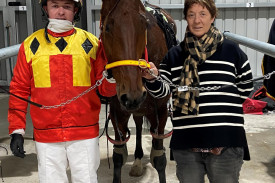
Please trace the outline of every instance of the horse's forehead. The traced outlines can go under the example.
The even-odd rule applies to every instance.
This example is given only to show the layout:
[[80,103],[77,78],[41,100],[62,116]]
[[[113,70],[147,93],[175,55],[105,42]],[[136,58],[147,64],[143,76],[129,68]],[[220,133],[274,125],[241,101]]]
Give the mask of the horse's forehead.
[[138,5],[142,4],[140,0],[115,0],[117,1],[115,2],[119,1],[120,4],[129,4],[133,6],[133,7]]
[[108,11],[115,11],[119,12],[128,11],[140,11],[142,9],[146,10],[145,9],[143,5],[140,0],[112,0],[114,1],[106,0],[108,1],[104,0],[107,2],[103,2],[103,4],[102,8],[106,8],[110,10]]

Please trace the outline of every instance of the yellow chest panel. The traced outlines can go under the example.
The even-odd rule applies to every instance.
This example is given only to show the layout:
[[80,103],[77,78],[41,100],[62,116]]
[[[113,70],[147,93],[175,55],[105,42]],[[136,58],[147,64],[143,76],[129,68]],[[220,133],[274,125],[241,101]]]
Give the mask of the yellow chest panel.
[[96,54],[98,46],[98,39],[90,33],[77,28],[76,29],[75,33],[69,36],[63,37],[54,37],[48,34],[49,35],[50,43],[47,42],[44,35],[44,30],[40,30],[36,32],[26,39],[24,43],[25,53],[27,62],[31,64],[34,80],[35,87],[42,88],[47,87],[51,87],[52,82],[51,79],[51,75],[56,75],[52,72],[63,72],[62,67],[64,63],[64,68],[71,68],[69,74],[72,73],[72,80],[73,86],[91,86],[91,80],[90,75],[91,69],[91,63],[90,59],[96,60]]

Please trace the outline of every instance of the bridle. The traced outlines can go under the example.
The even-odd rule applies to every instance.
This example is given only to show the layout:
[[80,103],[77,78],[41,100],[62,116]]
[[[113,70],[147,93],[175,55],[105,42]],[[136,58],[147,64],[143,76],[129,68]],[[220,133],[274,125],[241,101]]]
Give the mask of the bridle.
[[111,63],[106,65],[105,68],[106,70],[111,69],[115,67],[124,66],[137,66],[141,68],[142,69],[150,68],[150,64],[144,59],[141,59],[137,60],[122,60],[114,62]]
[[[147,28],[145,31],[145,44],[144,59],[134,60],[118,60],[111,63],[107,63],[106,67],[105,65],[105,70],[109,70],[116,67],[125,66],[137,66],[142,69],[144,70],[148,70],[150,69],[150,65],[148,60],[147,41]],[[113,139],[109,136],[108,131],[108,123],[110,119],[106,114],[106,118],[105,129],[107,138],[112,144],[117,145],[122,145],[127,143],[130,137],[130,132],[128,128],[127,129],[126,134],[127,132],[125,139],[123,136],[122,132],[119,130],[118,125],[117,115],[115,114],[114,118],[116,126],[117,131],[120,139],[118,140]],[[156,139],[163,139],[171,136],[173,130],[172,130],[166,134],[158,134],[158,130],[159,121],[157,113],[156,106],[155,105],[155,109],[157,118],[157,126],[153,133],[152,131],[151,133],[152,137]],[[117,6],[120,1],[121,0],[118,0],[116,3],[108,13],[104,21],[105,23],[108,19],[108,18]],[[101,20],[100,22],[100,28],[101,32],[100,36],[100,40],[102,40],[103,24]],[[103,42],[101,45],[103,48],[104,55],[106,59],[107,59],[104,47],[104,46]]]
[[[142,69],[147,70],[145,69],[150,69],[150,65],[148,59],[147,42],[147,31],[146,29],[145,40],[145,44],[146,42],[144,53],[144,59],[134,60],[119,60],[111,63],[107,63],[105,67],[105,70],[108,70],[116,67],[125,66],[137,66]],[[105,58],[107,58],[105,52],[104,45],[102,44],[105,56]]]
[[[119,60],[111,63],[107,63],[105,67],[105,70],[108,70],[116,67],[125,66],[137,66],[142,69],[150,69],[150,65],[148,59],[147,42],[147,31],[146,29],[145,40],[145,44],[146,42],[144,53],[144,59],[134,60]],[[103,48],[104,53],[104,57],[107,58],[106,55],[105,51],[104,46],[105,45],[101,44]],[[102,35],[100,35],[100,40],[102,40]]]
[[[150,69],[150,65],[148,59],[147,42],[147,30],[146,28],[145,35],[145,42],[144,59],[134,60],[119,60],[111,63],[107,63],[106,67],[105,65],[105,70],[108,70],[116,67],[125,66],[137,66],[141,68],[142,69]],[[104,21],[105,22],[107,20],[109,16],[114,10],[118,5],[120,1],[121,0],[118,0],[116,3],[108,13]],[[100,40],[102,40],[102,36],[103,26],[104,23],[100,20],[100,28],[101,32],[100,36]],[[105,56],[105,58],[107,58],[105,52],[104,45],[102,44]]]

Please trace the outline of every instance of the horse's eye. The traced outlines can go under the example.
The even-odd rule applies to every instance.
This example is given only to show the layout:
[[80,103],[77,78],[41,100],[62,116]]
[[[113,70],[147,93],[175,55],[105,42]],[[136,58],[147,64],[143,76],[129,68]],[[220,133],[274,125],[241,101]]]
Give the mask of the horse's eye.
[[105,27],[105,31],[108,32],[110,31],[110,26],[107,24]]
[[106,21],[105,26],[105,32],[110,33],[114,24],[114,19],[110,18]]

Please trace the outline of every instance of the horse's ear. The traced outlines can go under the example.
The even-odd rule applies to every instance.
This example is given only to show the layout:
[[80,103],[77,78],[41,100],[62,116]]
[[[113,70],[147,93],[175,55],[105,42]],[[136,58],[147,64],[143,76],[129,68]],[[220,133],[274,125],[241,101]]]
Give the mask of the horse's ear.
[[150,19],[148,17],[144,16],[142,16],[142,20],[143,18],[146,26],[146,28],[148,28],[150,23]]
[[145,6],[139,6],[139,14],[143,16],[146,16],[146,11],[144,7]]
[[149,19],[146,15],[146,12],[142,11],[142,9],[139,9],[139,14],[144,21],[145,19],[146,27],[147,27],[149,23]]

